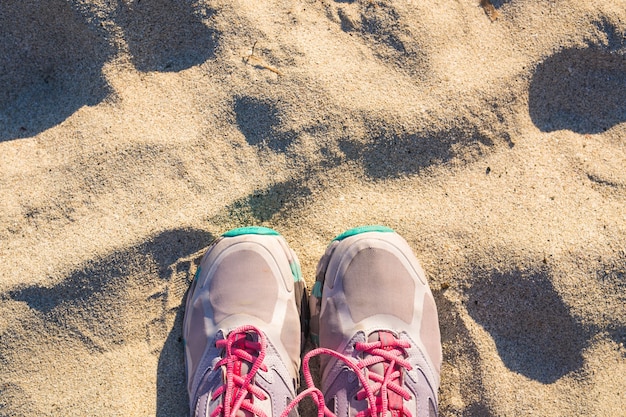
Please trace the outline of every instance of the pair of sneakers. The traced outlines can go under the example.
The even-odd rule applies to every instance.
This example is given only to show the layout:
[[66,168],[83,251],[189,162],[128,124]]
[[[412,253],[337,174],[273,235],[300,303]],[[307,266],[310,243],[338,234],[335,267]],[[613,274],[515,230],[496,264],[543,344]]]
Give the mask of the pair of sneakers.
[[[318,406],[318,417],[409,416],[413,417],[436,416],[442,354],[436,306],[424,273],[407,242],[391,229],[381,226],[364,226],[344,232],[332,241],[319,263],[309,302],[297,257],[280,234],[270,228],[250,227],[231,230],[216,240],[203,257],[187,297],[183,331],[188,389],[191,415],[206,417],[278,417],[297,417],[297,403],[308,394]],[[303,376],[307,387],[297,396],[301,358],[309,323],[313,342],[319,347],[307,353],[302,360]],[[309,364],[310,358],[320,355],[321,390],[315,386]]]

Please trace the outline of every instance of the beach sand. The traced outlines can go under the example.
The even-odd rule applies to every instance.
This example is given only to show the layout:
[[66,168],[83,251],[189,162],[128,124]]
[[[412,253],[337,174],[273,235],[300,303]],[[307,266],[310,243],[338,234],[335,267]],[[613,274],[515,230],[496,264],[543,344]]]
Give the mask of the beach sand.
[[421,260],[438,304],[444,355],[439,403],[441,416],[626,416],[626,2],[622,0],[494,0],[492,9],[481,7],[480,0],[336,0],[175,1],[159,0],[2,0],[0,11],[0,416],[183,416],[188,413],[181,339],[182,301],[201,255],[213,239],[230,228],[251,224],[272,227],[284,235],[299,257],[310,289],[318,260],[331,239],[348,228],[365,224],[385,224],[403,234]]

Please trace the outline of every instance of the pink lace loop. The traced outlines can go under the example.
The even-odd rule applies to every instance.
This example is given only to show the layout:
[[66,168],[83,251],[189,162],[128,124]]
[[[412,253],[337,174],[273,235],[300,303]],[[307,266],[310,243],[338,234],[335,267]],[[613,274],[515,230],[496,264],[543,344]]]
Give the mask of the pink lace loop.
[[[402,368],[409,370],[413,368],[405,358],[405,349],[411,346],[408,342],[399,340],[387,333],[381,335],[381,340],[374,342],[356,342],[355,349],[365,354],[365,358],[359,360],[326,348],[317,348],[307,353],[303,359],[303,376],[308,388],[295,397],[283,411],[279,417],[286,417],[305,397],[310,396],[318,408],[318,417],[337,417],[326,406],[323,394],[315,385],[311,373],[309,362],[312,357],[324,354],[334,357],[344,363],[356,374],[362,388],[357,394],[357,400],[368,399],[368,409],[358,413],[356,417],[385,417],[390,410],[393,417],[400,416],[412,417],[411,413],[404,406],[401,400],[410,400],[411,393],[399,383],[402,376]],[[259,417],[267,417],[264,412],[253,404],[253,398],[266,399],[265,392],[251,383],[258,369],[267,370],[263,362],[266,350],[266,338],[255,326],[242,326],[231,332],[226,339],[217,342],[216,346],[225,349],[224,358],[217,363],[215,367],[226,367],[224,379],[225,383],[214,392],[212,400],[224,395],[223,403],[214,410],[210,417],[235,417],[239,410],[245,410]],[[245,377],[240,374],[242,361],[249,362],[251,366]],[[370,367],[379,363],[383,364],[384,376],[372,371]],[[248,334],[256,333],[258,337],[257,343],[249,339]]]
[[324,353],[331,354],[333,353],[342,357],[343,355],[327,349],[319,348],[309,352],[304,356],[302,366],[304,379],[307,385],[307,389],[303,390],[286,408],[281,414],[280,417],[287,417],[290,412],[294,409],[301,400],[308,396],[310,396],[316,405],[318,412],[318,417],[336,417],[335,414],[330,411],[325,404],[323,393],[319,389],[315,387],[313,379],[311,374],[309,362],[312,357]]
[[[411,371],[412,367],[405,357],[405,349],[410,347],[410,343],[386,334],[381,341],[365,343],[359,342],[355,344],[355,349],[367,355],[364,359],[359,360],[326,348],[317,348],[306,354],[303,360],[303,375],[308,388],[299,395],[290,405],[280,417],[286,417],[289,412],[305,396],[310,395],[318,408],[318,417],[334,417],[334,415],[325,405],[323,395],[314,385],[309,366],[309,361],[312,357],[324,354],[334,357],[343,362],[356,374],[362,388],[357,394],[357,400],[368,399],[368,409],[358,413],[356,417],[371,417],[380,416],[385,417],[390,408],[389,397],[393,397],[391,413],[394,416],[403,416],[412,417],[410,411],[404,407],[401,400],[409,400],[411,396],[410,392],[399,383],[402,373],[401,367]],[[365,369],[381,362],[385,370],[383,375]]]
[[279,417],[287,417],[290,412],[298,405],[301,400],[308,396],[310,396],[316,405],[318,409],[318,417],[336,417],[326,406],[324,401],[323,394],[320,390],[315,387],[309,387],[296,396],[296,398],[291,402],[288,405],[283,411]]
[[[237,328],[228,334],[227,338],[216,342],[216,347],[226,349],[223,358],[216,364],[216,368],[225,366],[224,384],[215,391],[211,399],[214,400],[223,395],[223,402],[212,412],[211,417],[223,416],[228,417],[234,417],[239,410],[245,410],[261,417],[267,417],[263,410],[253,404],[254,397],[262,400],[266,399],[265,393],[251,382],[259,369],[266,371],[267,367],[263,363],[266,352],[266,340],[264,334],[254,326],[248,325]],[[248,362],[251,366],[247,373],[242,376],[242,361]],[[248,334],[257,334],[257,342],[248,339]]]

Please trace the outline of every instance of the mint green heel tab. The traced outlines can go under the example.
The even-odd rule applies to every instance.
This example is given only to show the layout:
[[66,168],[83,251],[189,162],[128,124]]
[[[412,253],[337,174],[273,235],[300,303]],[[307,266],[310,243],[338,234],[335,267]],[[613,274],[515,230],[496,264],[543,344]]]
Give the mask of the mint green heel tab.
[[367,225],[365,226],[361,226],[350,229],[334,238],[333,241],[340,241],[351,236],[369,232],[377,232],[392,233],[396,231],[388,227],[379,225]]
[[280,234],[276,231],[270,228],[258,226],[246,226],[248,227],[243,227],[232,229],[224,233],[222,236],[227,237],[233,237],[247,234],[260,235],[270,235],[279,236]]
[[298,282],[303,280],[300,266],[297,262],[293,261],[290,261],[290,267],[292,274],[294,278],[294,282]]
[[312,295],[317,298],[320,299],[322,298],[322,284],[320,281],[316,281],[312,289]]

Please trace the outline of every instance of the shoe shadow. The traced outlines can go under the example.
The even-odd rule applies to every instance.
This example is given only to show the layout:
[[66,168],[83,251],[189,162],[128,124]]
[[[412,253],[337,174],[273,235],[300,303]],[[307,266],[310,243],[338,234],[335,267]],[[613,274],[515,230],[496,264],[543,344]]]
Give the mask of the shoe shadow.
[[[37,355],[47,355],[29,344],[37,333],[45,333],[48,347],[61,353],[78,349],[103,358],[123,354],[125,345],[140,346],[145,343],[146,354],[158,355],[156,404],[158,416],[186,415],[188,409],[181,330],[183,310],[181,304],[200,256],[198,251],[208,246],[214,237],[209,233],[193,229],[175,229],[164,232],[140,245],[115,252],[102,259],[89,262],[86,267],[73,273],[57,285],[50,287],[28,286],[0,294],[2,300],[27,303],[31,313],[1,333],[0,358],[9,373],[14,368],[30,363],[44,363]],[[60,382],[53,389],[62,397],[68,388],[61,381],[81,378],[80,369],[73,375],[54,375],[54,368],[50,368],[51,377]],[[0,392],[0,402],[9,414],[21,406]],[[29,381],[13,381],[14,391],[18,391]],[[11,348],[20,345],[29,346],[30,350]],[[49,345],[49,340],[59,340],[58,344]]]
[[102,66],[114,52],[105,40],[106,36],[100,28],[88,25],[85,20],[66,0],[29,0],[19,1],[11,0],[2,2],[0,9],[0,104],[0,142],[33,136],[60,123],[84,105],[94,105],[105,99],[112,91],[102,73]]
[[504,363],[510,370],[545,384],[550,384],[569,373],[578,369],[583,365],[582,352],[588,344],[590,335],[572,315],[560,296],[552,286],[548,271],[528,271],[514,270],[505,273],[495,272],[476,271],[475,276],[480,277],[468,291],[469,299],[466,306],[471,317],[485,328],[492,336],[500,356]]
[[187,389],[183,337],[182,332],[186,298],[189,288],[206,247],[214,238],[210,234],[210,239],[204,240],[205,244],[201,245],[202,250],[180,258],[174,263],[168,266],[170,284],[164,299],[164,310],[167,314],[159,320],[167,327],[172,320],[169,316],[174,315],[173,323],[165,341],[160,351],[157,370],[157,392],[156,417],[176,417],[187,414],[189,409],[189,402]]
[[582,49],[577,48],[565,49],[549,57],[537,66],[530,85],[529,96],[529,113],[533,122],[541,131],[548,132],[564,129],[583,134],[592,134],[601,133],[626,120],[626,53],[618,53],[619,49],[624,48],[624,40],[616,39],[618,31],[609,24],[602,25],[609,37],[608,47],[592,46]]
[[159,356],[157,372],[157,396],[156,417],[176,417],[184,415],[188,415],[189,406],[189,402],[186,383],[186,376],[184,362],[184,348],[182,340],[182,330],[184,314],[184,301],[186,297],[186,292],[180,301],[181,305],[176,311],[173,327],[167,337]]
[[195,9],[188,1],[172,0],[118,0],[118,6],[113,19],[119,24],[124,32],[134,66],[140,71],[150,71],[177,72],[202,63],[208,59],[214,58],[218,40],[218,31],[203,24],[203,20],[209,19],[215,12],[211,9]]
[[[485,396],[487,390],[483,383],[483,376],[475,365],[480,362],[478,349],[461,317],[455,305],[446,298],[443,291],[433,289],[433,294],[437,306],[443,350],[443,365],[441,378],[442,384],[440,391],[441,398],[439,408],[440,415],[461,415],[465,417],[491,417],[497,415],[489,409],[489,402]],[[462,411],[457,409],[457,405],[448,401],[451,392],[458,392],[461,396],[465,407]],[[455,379],[446,373],[447,369],[454,369],[457,375],[461,375],[464,379],[457,382],[458,386],[453,388],[451,381]]]

